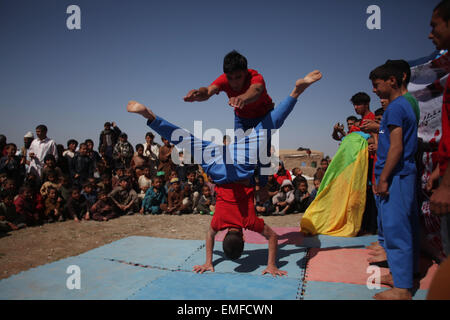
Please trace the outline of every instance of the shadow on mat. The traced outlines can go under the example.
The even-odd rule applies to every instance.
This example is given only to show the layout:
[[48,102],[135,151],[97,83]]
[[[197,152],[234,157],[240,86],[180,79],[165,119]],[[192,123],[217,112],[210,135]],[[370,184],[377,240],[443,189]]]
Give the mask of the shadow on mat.
[[[232,261],[238,265],[234,270],[235,272],[244,273],[248,273],[252,272],[256,270],[260,267],[267,267],[268,249],[266,248],[264,249],[248,250],[244,250],[240,259]],[[288,261],[279,261],[282,259],[292,255],[292,254],[305,253],[307,248],[284,249],[286,244],[278,245],[277,255],[277,259],[276,263],[277,267],[281,269],[283,267],[288,264]],[[212,262],[214,267],[224,261],[228,260],[222,251],[214,251],[214,254],[218,255],[221,257]],[[304,268],[306,261],[306,255],[302,255],[300,259],[296,263],[299,268]]]

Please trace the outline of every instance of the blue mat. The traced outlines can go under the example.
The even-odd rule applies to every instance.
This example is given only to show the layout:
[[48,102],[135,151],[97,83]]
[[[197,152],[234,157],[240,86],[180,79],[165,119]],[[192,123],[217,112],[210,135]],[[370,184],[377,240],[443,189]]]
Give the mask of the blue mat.
[[[303,300],[373,300],[373,296],[377,293],[384,291],[388,288],[382,287],[379,289],[369,289],[364,285],[341,283],[337,283],[314,281],[308,281],[306,285],[306,289],[303,295]],[[414,294],[413,300],[425,300],[427,292],[426,290],[419,290]]]
[[155,280],[131,296],[130,299],[137,300],[147,300],[151,299],[162,300],[171,300],[175,299],[180,300],[296,300],[298,291],[301,284],[298,280],[284,277],[279,277],[275,278],[269,275],[259,276],[238,273],[230,274],[206,273],[201,275],[190,272],[172,272],[166,276]]
[[[0,281],[0,300],[36,299],[92,299],[139,300],[143,299],[160,300],[204,300],[258,300],[331,299],[371,299],[374,294],[381,290],[370,290],[365,286],[341,283],[311,282],[303,283],[308,257],[307,253],[310,247],[331,248],[362,248],[377,240],[376,237],[342,238],[326,236],[307,237],[301,245],[285,244],[278,245],[277,264],[280,269],[289,272],[286,277],[273,277],[269,275],[260,275],[267,265],[268,244],[246,244],[241,258],[234,261],[224,259],[221,242],[216,242],[213,257],[215,273],[196,274],[192,272],[193,266],[205,263],[205,241],[195,240],[178,240],[136,236],[122,239],[87,252],[78,256],[64,259],[28,270]],[[69,266],[78,266],[80,271],[80,289],[68,289],[67,282],[72,275],[68,273]],[[418,290],[414,299],[425,299],[426,291]]]

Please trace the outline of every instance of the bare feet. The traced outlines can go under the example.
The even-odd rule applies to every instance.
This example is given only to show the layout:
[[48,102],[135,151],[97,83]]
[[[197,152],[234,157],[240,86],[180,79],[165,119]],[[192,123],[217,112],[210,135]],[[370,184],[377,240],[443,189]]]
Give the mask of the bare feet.
[[141,104],[135,101],[132,100],[128,102],[127,107],[127,111],[131,113],[136,113],[141,115],[145,118],[151,121],[153,121],[156,117],[154,113],[148,108]]
[[378,262],[386,261],[387,259],[386,253],[384,251],[380,251],[379,254],[375,255],[367,260],[369,263]]
[[390,288],[394,288],[394,284],[392,276],[389,272],[388,274],[382,275],[380,278],[380,284],[386,285],[392,287]]
[[312,84],[318,81],[322,78],[322,75],[320,71],[316,70],[315,70],[306,75],[304,78],[301,78],[296,81],[295,88],[292,92],[291,95],[293,98],[297,99],[302,92]]
[[374,295],[373,298],[377,300],[412,300],[412,296],[408,289],[394,288],[392,288]]

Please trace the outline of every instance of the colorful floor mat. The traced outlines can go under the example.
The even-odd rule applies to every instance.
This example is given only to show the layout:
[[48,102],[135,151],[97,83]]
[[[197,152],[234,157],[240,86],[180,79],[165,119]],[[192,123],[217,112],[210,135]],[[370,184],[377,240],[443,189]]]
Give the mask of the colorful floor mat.
[[[367,280],[371,273],[367,272],[367,263],[368,251],[364,247],[377,240],[375,236],[348,238],[325,236],[305,237],[295,228],[273,228],[280,235],[276,262],[279,268],[288,272],[288,276],[275,278],[269,275],[261,275],[267,264],[267,240],[259,234],[249,231],[245,231],[246,244],[242,256],[233,262],[224,258],[221,242],[223,234],[218,233],[213,254],[214,273],[195,274],[191,271],[194,265],[203,264],[205,260],[205,248],[204,241],[196,240],[180,240],[133,236],[119,240],[79,255],[34,268],[0,281],[0,300],[42,299],[47,300],[59,299],[76,300],[81,299],[122,300],[315,300],[345,300],[370,299],[376,293],[386,289],[382,286],[374,289],[368,289]],[[431,266],[426,277],[422,280],[420,289],[415,294],[414,299],[424,299],[436,266]],[[380,269],[382,274],[388,269]]]

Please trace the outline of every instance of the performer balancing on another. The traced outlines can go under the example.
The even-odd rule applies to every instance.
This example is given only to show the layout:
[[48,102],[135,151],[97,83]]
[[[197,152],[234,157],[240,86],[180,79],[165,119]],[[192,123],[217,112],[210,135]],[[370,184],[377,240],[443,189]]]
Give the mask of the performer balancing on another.
[[[223,74],[221,75],[207,87],[190,90],[183,99],[187,102],[199,102],[208,100],[210,97],[223,91],[227,94],[229,100],[228,104],[234,108],[235,118],[235,129],[241,129],[245,131],[256,127],[269,112],[274,109],[274,104],[266,89],[266,85],[263,76],[254,69],[248,69],[247,59],[237,51],[233,50],[224,57],[223,68]],[[270,134],[267,143],[267,151],[271,149],[271,141]],[[264,186],[266,182],[265,175],[259,183]],[[271,165],[265,165],[268,169]]]
[[[313,71],[303,78],[297,80],[295,86],[290,95],[260,121],[250,133],[231,144],[220,146],[208,141],[204,141],[195,137],[187,131],[178,127],[155,115],[150,109],[135,101],[130,101],[127,106],[127,112],[137,113],[148,119],[147,125],[161,135],[176,145],[180,143],[190,146],[187,150],[191,150],[194,160],[201,165],[203,169],[216,183],[216,210],[207,233],[206,246],[206,264],[194,266],[193,270],[197,272],[214,271],[212,260],[215,234],[219,231],[227,229],[227,233],[223,241],[223,247],[225,255],[232,260],[239,258],[242,253],[244,245],[243,233],[242,229],[249,229],[260,233],[268,239],[268,262],[263,274],[269,273],[274,276],[287,274],[287,272],[278,269],[275,262],[276,256],[278,236],[262,219],[256,216],[253,203],[254,199],[254,190],[252,184],[255,169],[259,166],[259,149],[267,143],[266,130],[279,129],[294,107],[300,94],[313,83],[321,79],[322,75],[319,71]],[[231,157],[236,153],[239,157]]]

